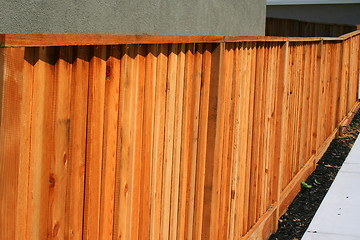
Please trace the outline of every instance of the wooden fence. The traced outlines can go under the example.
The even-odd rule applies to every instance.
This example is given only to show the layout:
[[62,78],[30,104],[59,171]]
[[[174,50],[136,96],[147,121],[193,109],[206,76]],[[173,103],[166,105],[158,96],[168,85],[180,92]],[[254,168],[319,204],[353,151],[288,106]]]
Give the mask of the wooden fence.
[[358,95],[360,31],[337,38],[226,37],[166,36],[43,35],[25,35],[9,34],[1,35],[0,64],[0,232],[3,239],[241,239],[264,239],[277,228],[277,222],[299,190],[301,181],[307,178],[342,124],[356,111]]
[[270,18],[266,18],[266,36],[276,36],[299,37],[335,37],[357,30],[357,26],[355,25],[340,24],[318,23],[297,20],[289,19]]

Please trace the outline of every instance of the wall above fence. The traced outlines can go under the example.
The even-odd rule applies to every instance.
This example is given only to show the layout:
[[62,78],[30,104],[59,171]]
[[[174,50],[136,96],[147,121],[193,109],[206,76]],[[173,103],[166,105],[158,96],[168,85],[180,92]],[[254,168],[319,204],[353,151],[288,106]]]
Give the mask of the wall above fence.
[[168,0],[149,0],[145,1],[139,0],[109,0],[105,1],[91,0],[32,0],[26,1],[18,0],[3,1],[0,10],[0,33],[55,34],[118,34],[191,35],[264,35],[265,29],[265,15],[266,9],[265,0],[184,0],[180,1]]

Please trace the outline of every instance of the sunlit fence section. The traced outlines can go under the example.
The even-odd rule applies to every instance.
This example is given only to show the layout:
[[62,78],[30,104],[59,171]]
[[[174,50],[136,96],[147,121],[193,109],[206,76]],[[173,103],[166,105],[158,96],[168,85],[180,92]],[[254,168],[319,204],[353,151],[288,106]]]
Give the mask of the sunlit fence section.
[[277,221],[300,189],[300,182],[308,176],[342,125],[346,124],[358,107],[359,63],[360,34],[356,31],[338,38],[233,37],[175,36],[73,35],[25,35],[9,34],[1,35],[0,62],[0,232],[4,239],[237,239],[265,238],[277,228]]

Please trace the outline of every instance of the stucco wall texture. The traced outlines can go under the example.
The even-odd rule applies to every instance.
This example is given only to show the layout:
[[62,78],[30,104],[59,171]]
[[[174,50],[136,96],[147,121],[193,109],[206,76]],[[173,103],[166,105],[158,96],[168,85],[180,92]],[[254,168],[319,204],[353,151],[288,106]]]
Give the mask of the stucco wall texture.
[[307,5],[271,5],[267,6],[267,17],[294,19],[313,22],[329,23],[348,24],[356,25],[360,24],[360,4],[311,4]]
[[0,33],[26,33],[61,34],[146,34],[169,35],[241,35],[260,36],[265,34],[265,26],[266,4],[265,0],[60,0],[0,0],[1,4],[0,11]]

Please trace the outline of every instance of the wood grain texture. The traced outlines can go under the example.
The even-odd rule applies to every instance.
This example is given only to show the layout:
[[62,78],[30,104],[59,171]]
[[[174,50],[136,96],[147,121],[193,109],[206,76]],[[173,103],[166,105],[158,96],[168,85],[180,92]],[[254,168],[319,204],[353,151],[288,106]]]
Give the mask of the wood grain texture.
[[211,69],[213,45],[211,44],[206,44],[202,50],[202,62],[201,87],[200,91],[201,91],[199,123],[199,141],[197,155],[198,162],[197,166],[196,175],[196,183],[195,196],[194,215],[193,226],[194,230],[193,232],[192,239],[201,239],[203,216],[204,210],[204,190],[206,166],[206,153],[207,128],[201,126],[207,126],[208,122],[209,106],[209,100],[210,88],[211,74],[210,69]]
[[108,50],[108,55],[106,65],[105,99],[104,102],[104,133],[103,156],[101,196],[100,228],[100,239],[112,239],[113,233],[113,222],[115,191],[115,175],[117,155],[117,138],[118,126],[119,104],[120,65],[120,50],[119,46],[111,46]]
[[[83,35],[83,39],[75,40],[74,36],[48,35],[1,35],[6,44],[49,44],[41,47],[0,47],[0,182],[1,202],[0,230],[9,238],[25,237],[31,239],[90,239],[94,238],[109,239],[241,239],[264,238],[277,228],[277,221],[300,189],[300,182],[310,174],[336,134],[347,124],[358,109],[359,47],[360,35],[356,32],[343,38],[226,37],[176,36],[104,36]],[[101,45],[86,46],[97,43]]]
[[177,239],[178,233],[178,224],[179,220],[178,217],[179,213],[180,193],[180,170],[182,158],[181,159],[182,145],[182,141],[183,123],[182,119],[183,115],[184,103],[184,95],[185,73],[185,44],[180,44],[177,48],[177,62],[176,81],[175,104],[175,113],[174,139],[172,179],[171,194],[171,203],[170,222],[170,226],[169,239]]
[[235,43],[234,50],[234,71],[233,69],[235,75],[234,79],[233,94],[232,92],[234,105],[232,107],[233,121],[231,124],[232,130],[232,134],[230,137],[231,146],[234,147],[230,153],[230,158],[233,163],[233,168],[231,182],[231,192],[232,196],[230,204],[229,234],[229,239],[236,239],[236,230],[240,228],[236,227],[239,221],[238,212],[238,203],[240,196],[239,192],[237,190],[239,186],[239,144],[240,119],[239,121],[240,113],[240,90],[241,92],[240,83],[240,79],[239,70],[240,72],[239,56],[240,50],[239,43]]
[[191,140],[192,128],[191,130],[192,123],[190,118],[192,109],[192,99],[193,95],[192,93],[193,89],[194,65],[194,44],[186,44],[185,49],[184,78],[184,82],[182,118],[182,125],[181,138],[182,140],[180,156],[181,160],[180,164],[179,183],[179,195],[177,227],[177,238],[182,239],[186,239],[188,232],[188,223],[189,211],[190,187],[189,183],[191,176]]
[[203,49],[203,44],[195,44],[194,49],[194,70],[192,84],[192,108],[190,117],[191,121],[191,131],[189,145],[190,143],[190,152],[191,172],[189,180],[190,189],[189,194],[189,211],[187,237],[187,239],[191,239],[193,234],[195,204],[196,186],[198,183],[196,179],[198,160],[197,156],[199,135],[199,123],[200,105],[201,95],[202,73],[202,63],[203,57],[202,53]]
[[217,86],[216,105],[216,128],[212,131],[215,131],[214,145],[207,145],[210,147],[214,148],[213,153],[211,157],[213,162],[213,166],[214,170],[212,176],[212,186],[211,199],[209,229],[209,239],[218,239],[219,235],[219,218],[221,195],[221,180],[223,161],[224,160],[222,155],[224,150],[223,146],[224,134],[224,122],[226,117],[224,113],[225,113],[226,109],[229,95],[227,95],[227,91],[230,87],[231,79],[225,77],[225,71],[226,65],[224,64],[226,55],[225,44],[220,44],[219,74]]
[[37,61],[34,66],[34,76],[35,74],[34,85],[37,88],[33,90],[33,116],[32,120],[33,124],[32,128],[31,149],[31,167],[33,167],[31,175],[31,185],[33,184],[31,201],[32,221],[33,225],[31,234],[31,238],[43,238],[51,234],[51,227],[50,220],[52,216],[50,210],[52,201],[54,197],[53,192],[56,182],[54,176],[50,174],[50,163],[54,161],[54,152],[56,147],[56,143],[54,135],[55,131],[55,113],[54,81],[55,75],[54,56],[55,52],[55,48],[48,48],[43,47],[35,49],[35,57]]
[[130,108],[131,98],[131,81],[129,78],[129,48],[125,45],[121,47],[120,72],[119,102],[118,136],[118,147],[116,167],[115,188],[114,218],[113,237],[115,239],[122,239],[127,238],[126,224],[128,216],[127,210],[129,207],[129,191],[130,157],[131,132],[130,127],[130,120],[131,112]]
[[164,158],[164,147],[165,125],[166,101],[166,90],[167,74],[168,52],[168,44],[161,44],[163,45],[158,45],[157,72],[155,99],[155,109],[154,132],[153,136],[154,140],[153,147],[153,157],[154,161],[153,163],[151,185],[152,183],[151,210],[151,219],[150,238],[155,239],[160,239],[161,233],[162,203],[161,205],[162,197],[162,182]]
[[210,43],[251,41],[273,41],[277,42],[284,41],[319,41],[323,40],[334,41],[344,40],[360,34],[360,30],[353,30],[352,32],[336,37],[292,37],[256,36],[210,36],[166,35],[111,35],[89,34],[8,34],[0,34],[0,47],[28,47],[51,46],[63,46],[96,45],[107,45],[130,44],[153,44],[176,43]]
[[104,116],[105,87],[106,75],[106,61],[104,60],[106,57],[106,48],[102,46],[94,46],[89,68],[89,83],[88,87],[89,91],[88,98],[87,140],[85,170],[85,192],[84,211],[83,238],[90,239],[94,236],[100,236],[100,220],[101,198],[101,193],[103,158],[103,138]]
[[231,154],[232,147],[229,143],[230,138],[232,130],[231,124],[229,123],[233,121],[233,115],[231,109],[231,104],[233,96],[233,78],[234,44],[230,43],[225,45],[225,54],[226,56],[224,60],[224,81],[228,82],[227,84],[224,101],[225,101],[226,107],[224,110],[224,138],[222,142],[223,146],[223,150],[222,157],[223,158],[221,180],[220,200],[219,209],[219,218],[218,222],[219,228],[218,239],[227,239],[229,223],[229,210],[231,191],[231,179],[232,167],[233,165],[230,157],[229,156],[229,151]]
[[140,198],[140,187],[141,167],[142,163],[141,159],[142,151],[142,136],[143,116],[144,94],[144,79],[145,75],[144,72],[145,62],[144,53],[145,49],[144,49],[143,45],[136,45],[134,50],[134,54],[133,65],[134,76],[132,77],[134,86],[133,90],[133,94],[134,98],[131,107],[133,109],[132,116],[132,125],[134,137],[131,156],[132,157],[131,162],[132,166],[131,177],[131,210],[128,209],[129,214],[130,218],[130,226],[128,226],[130,234],[129,239],[137,239],[138,233],[139,216],[140,208],[139,204]]
[[151,179],[152,175],[151,173],[152,165],[154,161],[152,151],[153,153],[152,143],[153,145],[154,117],[155,94],[156,82],[156,63],[157,45],[148,45],[147,48],[147,52],[145,62],[145,80],[144,85],[145,89],[144,96],[144,107],[143,130],[143,147],[142,145],[143,150],[142,159],[143,164],[141,165],[142,169],[142,173],[141,178],[142,182],[141,189],[141,195],[140,202],[141,210],[139,218],[139,235],[138,233],[140,239],[144,237],[149,236],[150,232],[151,210]]
[[152,44],[175,43],[193,43],[197,42],[199,43],[220,42],[224,40],[224,36],[211,36],[167,35],[112,35],[90,34],[19,34],[0,34],[0,47],[15,47],[24,46],[22,47],[49,46],[92,45],[107,45],[130,44]]
[[[17,215],[19,210],[26,210],[26,206],[17,204],[24,200],[26,204],[26,190],[24,197],[20,191],[23,179],[20,174],[25,174],[25,178],[24,185],[27,181],[28,172],[21,163],[28,167],[29,161],[29,154],[21,151],[29,149],[29,142],[25,140],[29,135],[28,129],[22,128],[23,124],[28,124],[22,118],[22,114],[29,115],[30,111],[22,102],[23,90],[27,84],[23,84],[24,52],[25,48],[9,48],[0,50],[0,105],[1,109],[0,114],[0,177],[1,184],[0,191],[0,214],[1,212],[0,227],[1,235],[5,238],[14,239],[17,234],[15,230],[20,230],[26,234],[26,222],[18,222]],[[21,135],[25,134],[24,142]],[[30,96],[29,97],[23,100],[29,100]],[[20,148],[21,144],[25,149]],[[22,130],[28,130],[23,133]]]
[[172,181],[172,171],[174,163],[173,159],[173,155],[175,119],[175,107],[176,101],[177,71],[177,58],[178,44],[171,44],[170,51],[168,59],[168,63],[166,89],[166,103],[165,124],[164,167],[163,171],[162,202],[163,207],[162,209],[161,228],[162,230],[161,235],[161,239],[166,239],[169,237],[170,219],[171,206],[170,203],[171,199]]
[[55,187],[50,188],[50,195],[51,197],[49,205],[51,218],[49,220],[49,232],[54,239],[61,239],[65,238],[66,230],[66,201],[65,201],[67,193],[68,175],[68,160],[70,148],[70,136],[71,94],[71,74],[72,66],[70,63],[72,59],[72,47],[61,47],[59,50],[59,55],[55,64],[54,95],[54,103],[55,107],[54,118],[55,123],[54,136],[56,142],[56,146],[54,150],[54,157],[50,163],[50,175]]
[[[276,203],[278,204],[280,201],[280,197],[282,189],[282,184],[283,168],[282,168],[286,151],[284,151],[286,135],[285,128],[287,126],[286,119],[284,118],[287,107],[287,78],[288,64],[287,66],[288,59],[289,43],[287,42],[280,46],[279,52],[279,56],[278,60],[281,64],[279,66],[278,73],[277,100],[276,111],[276,115],[275,115],[277,119],[276,124],[276,132],[275,138],[278,143],[275,150],[275,158],[274,160],[278,171],[277,176],[277,181],[274,181],[277,188],[273,190],[276,191]],[[276,218],[278,219],[280,216],[279,208],[276,208]]]
[[206,166],[204,188],[204,208],[207,211],[203,211],[202,230],[201,238],[206,239],[210,239],[211,235],[210,234],[211,214],[212,196],[213,186],[212,182],[213,178],[213,174],[216,169],[214,166],[214,152],[216,131],[217,104],[218,88],[220,73],[219,71],[221,58],[221,54],[223,46],[217,45],[214,50],[212,55],[211,70],[210,90],[209,95],[209,109],[208,118],[207,133],[207,143]]
[[65,235],[70,239],[82,239],[83,233],[82,229],[83,223],[84,192],[85,186],[85,169],[86,147],[87,114],[88,110],[88,87],[90,47],[79,46],[74,49],[74,60],[72,64],[71,87],[70,132],[70,150],[68,159],[66,159],[68,167],[68,185],[66,201],[66,224]]
[[31,213],[29,212],[28,203],[30,202],[29,195],[31,187],[29,187],[30,165],[31,137],[32,100],[33,88],[33,82],[34,78],[32,65],[34,62],[34,48],[25,48],[24,52],[23,69],[22,97],[21,110],[21,129],[20,129],[22,136],[20,139],[20,145],[19,176],[23,176],[18,186],[18,193],[16,213],[16,224],[15,239],[20,237],[29,238],[31,226]]

